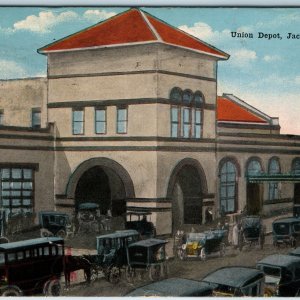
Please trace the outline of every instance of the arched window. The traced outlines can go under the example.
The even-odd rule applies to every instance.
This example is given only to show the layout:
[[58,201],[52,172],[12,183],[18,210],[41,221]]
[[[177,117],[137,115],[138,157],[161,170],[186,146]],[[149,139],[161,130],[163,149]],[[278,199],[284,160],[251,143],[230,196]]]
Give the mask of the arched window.
[[223,213],[232,213],[236,211],[237,188],[237,179],[236,181],[237,174],[237,170],[235,165],[230,161],[225,161],[222,165],[220,169],[220,212]]
[[180,109],[182,102],[182,92],[180,88],[175,87],[175,88],[172,89],[170,95],[171,105],[171,137],[176,137],[180,136]]
[[[268,169],[269,174],[278,174],[280,173],[280,169],[279,160],[276,158],[272,158],[269,160],[269,164]],[[270,182],[269,185],[269,200],[274,200],[279,198],[278,183],[276,182]]]
[[204,98],[203,94],[199,91],[196,91],[195,94],[194,98],[195,106],[195,114],[194,121],[195,119],[194,126],[194,137],[196,138],[200,138],[202,137],[203,121],[203,112]]
[[258,159],[254,158],[250,160],[247,167],[247,175],[250,176],[258,175],[262,172],[262,168],[260,163]]
[[204,98],[203,94],[199,91],[193,92],[187,89],[183,91],[179,87],[175,87],[170,91],[171,109],[171,137],[196,138],[201,138],[202,136],[203,112]]
[[292,173],[296,175],[300,175],[300,158],[295,158],[292,163]]

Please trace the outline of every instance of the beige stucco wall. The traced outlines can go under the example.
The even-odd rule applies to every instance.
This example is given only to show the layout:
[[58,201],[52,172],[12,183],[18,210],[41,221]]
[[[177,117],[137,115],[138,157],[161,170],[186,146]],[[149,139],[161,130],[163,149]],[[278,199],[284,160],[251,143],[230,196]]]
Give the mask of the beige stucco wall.
[[[47,133],[30,132],[18,130],[5,130],[3,127],[0,131],[0,163],[13,165],[16,164],[31,164],[38,165],[38,169],[34,173],[34,211],[38,212],[42,210],[51,210],[55,209],[54,198],[54,176],[53,169],[54,155],[52,150],[53,148],[53,140],[51,140],[51,132]],[[6,137],[10,134],[10,138]]]
[[47,78],[26,78],[28,79],[4,80],[0,80],[0,109],[4,109],[4,125],[10,126],[31,127],[31,116],[32,108],[41,108],[42,112],[41,117],[41,127],[46,127],[47,117],[46,111],[47,93]]
[[92,158],[103,157],[111,159],[120,164],[128,173],[133,182],[135,190],[135,196],[138,198],[157,198],[156,188],[157,172],[156,153],[153,151],[89,151],[87,146],[87,151],[60,151],[56,153],[56,164],[55,173],[59,175],[55,178],[55,194],[65,194],[67,183],[71,175],[81,163]]

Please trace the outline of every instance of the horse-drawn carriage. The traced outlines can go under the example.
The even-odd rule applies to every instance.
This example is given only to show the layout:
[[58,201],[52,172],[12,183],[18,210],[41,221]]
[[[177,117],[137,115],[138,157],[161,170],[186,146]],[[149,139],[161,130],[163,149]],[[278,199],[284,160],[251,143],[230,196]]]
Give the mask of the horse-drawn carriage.
[[262,250],[264,245],[265,237],[264,229],[263,227],[261,218],[258,216],[246,216],[241,219],[240,224],[240,228],[238,240],[239,245],[239,249],[242,250],[243,246],[247,245],[251,246],[254,245],[258,245]]
[[190,257],[199,258],[202,260],[206,260],[207,255],[218,251],[220,256],[224,256],[226,247],[224,239],[227,235],[227,230],[217,229],[215,230],[208,231],[201,233],[190,233],[186,234],[185,238],[183,237],[181,246],[179,246],[177,250],[178,252],[177,254],[179,258],[183,260]]
[[147,273],[149,274],[149,279],[152,281],[157,281],[167,276],[168,272],[165,247],[167,241],[153,238],[149,238],[151,239],[143,240],[130,244],[127,248],[127,258],[126,277],[129,282],[132,282],[136,277],[138,272]]
[[99,277],[104,277],[112,283],[118,283],[120,279],[121,273],[121,269],[126,267],[128,265],[127,256],[127,249],[129,245],[139,240],[140,234],[135,230],[125,230],[121,231],[116,231],[115,233],[104,235],[99,236],[96,238],[97,242],[97,255],[83,255],[87,260],[91,262],[91,280],[94,280]]

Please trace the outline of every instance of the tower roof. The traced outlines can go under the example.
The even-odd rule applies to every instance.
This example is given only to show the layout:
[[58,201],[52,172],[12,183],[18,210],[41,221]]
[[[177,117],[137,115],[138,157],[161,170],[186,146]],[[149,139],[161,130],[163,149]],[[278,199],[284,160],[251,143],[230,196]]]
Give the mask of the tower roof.
[[141,10],[133,8],[106,20],[61,39],[55,42],[38,49],[38,52],[44,54],[55,52],[71,51],[89,49],[127,45],[154,43],[162,43],[188,49],[221,59],[228,59],[229,55],[222,51],[174,27],[164,22]]

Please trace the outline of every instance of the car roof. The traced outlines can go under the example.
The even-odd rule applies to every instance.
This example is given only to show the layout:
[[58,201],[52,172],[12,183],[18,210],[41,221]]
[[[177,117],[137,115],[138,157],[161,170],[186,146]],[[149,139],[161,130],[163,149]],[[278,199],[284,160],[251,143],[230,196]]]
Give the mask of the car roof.
[[300,218],[292,217],[284,217],[286,218],[275,219],[277,220],[273,221],[273,224],[280,223],[287,223],[300,222]]
[[0,244],[0,251],[3,250],[7,250],[21,248],[28,246],[33,246],[37,245],[44,244],[58,243],[63,244],[64,240],[62,238],[56,237],[46,237],[44,238],[39,238],[27,240],[20,241],[2,244]]
[[159,239],[151,238],[150,239],[144,240],[143,240],[130,244],[129,247],[139,246],[142,247],[149,247],[157,245],[165,244],[169,242],[168,241]]
[[224,285],[237,288],[242,287],[252,278],[257,276],[260,275],[263,277],[263,272],[254,268],[242,267],[223,267],[209,274],[205,277],[202,280],[202,281],[211,283],[216,284]]
[[296,263],[300,263],[300,257],[295,256],[291,255],[275,254],[266,257],[259,261],[258,261],[257,265],[266,265],[282,267],[287,267],[287,268],[292,266]]
[[52,215],[69,216],[67,213],[54,211],[41,211],[40,210],[39,215],[47,214]]
[[170,278],[163,280],[146,285],[138,288],[132,291],[125,295],[126,296],[174,296],[188,296],[198,292],[212,291],[213,287],[206,283],[199,281],[189,279],[177,278]]
[[139,234],[136,230],[119,230],[121,231],[117,231],[113,233],[99,236],[96,237],[96,239],[110,238],[127,237],[136,235],[140,235]]

